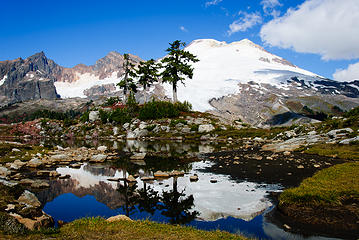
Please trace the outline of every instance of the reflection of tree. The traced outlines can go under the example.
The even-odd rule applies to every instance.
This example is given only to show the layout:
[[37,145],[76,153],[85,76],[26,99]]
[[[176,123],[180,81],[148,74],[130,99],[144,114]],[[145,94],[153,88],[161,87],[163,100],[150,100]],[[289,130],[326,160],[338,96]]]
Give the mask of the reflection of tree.
[[144,188],[143,188],[138,191],[139,195],[139,201],[138,199],[139,207],[138,205],[140,212],[145,211],[151,214],[152,215],[154,214],[157,208],[157,205],[160,199],[158,195],[158,192],[154,190],[155,189],[148,187],[147,189],[146,184],[146,182],[144,182]]
[[125,211],[126,216],[130,216],[130,214],[135,208],[135,206],[138,202],[139,195],[138,194],[136,191],[137,185],[134,183],[128,183],[125,179],[124,184],[125,185],[121,185],[118,187],[118,191],[125,196],[125,205],[122,206],[122,207]]
[[177,177],[174,177],[173,182],[173,187],[172,191],[167,192],[163,191],[160,204],[158,204],[158,209],[162,210],[161,214],[169,218],[171,224],[185,224],[190,222],[196,218],[199,213],[196,211],[190,212],[190,210],[194,205],[194,199],[193,195],[185,197],[184,191],[178,193],[177,186]]

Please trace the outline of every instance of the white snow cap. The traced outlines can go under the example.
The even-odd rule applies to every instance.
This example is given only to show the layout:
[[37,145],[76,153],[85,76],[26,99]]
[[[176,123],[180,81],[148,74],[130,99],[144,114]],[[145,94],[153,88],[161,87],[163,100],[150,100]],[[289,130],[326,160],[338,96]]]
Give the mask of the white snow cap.
[[[199,39],[192,42],[184,49],[195,55],[201,61],[191,64],[194,68],[194,74],[192,79],[185,79],[185,85],[178,83],[178,99],[181,101],[189,101],[193,106],[194,110],[203,111],[212,109],[209,103],[211,99],[229,95],[239,93],[238,83],[245,83],[252,81],[259,83],[266,83],[279,86],[280,84],[279,78],[285,75],[305,75],[309,77],[314,77],[319,76],[315,74],[297,67],[282,58],[268,52],[258,45],[247,39],[230,43],[222,42],[212,39]],[[172,98],[172,87],[168,84],[164,84],[166,95]]]

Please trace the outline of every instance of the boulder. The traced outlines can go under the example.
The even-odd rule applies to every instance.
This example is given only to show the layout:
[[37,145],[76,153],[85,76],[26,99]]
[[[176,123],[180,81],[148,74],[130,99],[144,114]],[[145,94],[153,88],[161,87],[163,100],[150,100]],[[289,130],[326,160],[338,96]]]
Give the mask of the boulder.
[[107,157],[107,155],[103,154],[96,154],[98,155],[94,155],[90,158],[90,162],[100,163],[105,161]]
[[336,138],[339,133],[351,133],[354,131],[350,128],[345,128],[341,129],[337,129],[329,131],[327,134],[329,137]]
[[37,197],[31,192],[27,190],[25,190],[23,194],[19,197],[17,201],[21,204],[29,205],[35,207],[40,207],[41,205],[41,204]]
[[12,152],[20,152],[22,150],[16,149],[18,148],[14,148],[13,147]]
[[51,160],[56,161],[62,161],[70,159],[68,158],[70,157],[65,154],[58,154],[56,155],[51,156]]
[[5,167],[0,167],[0,177],[1,177],[5,178],[11,174],[11,171]]
[[114,127],[113,130],[113,135],[116,136],[117,136],[119,132],[119,128],[118,127]]
[[146,153],[136,153],[129,158],[132,160],[141,160],[145,159],[146,155]]
[[192,128],[190,128],[186,126],[187,127],[183,127],[181,130],[182,133],[190,133],[191,129]]
[[124,125],[123,123],[123,128],[126,130],[128,130],[130,126],[130,123],[125,123]]
[[96,149],[99,151],[104,152],[107,150],[107,147],[105,146],[100,146]]
[[168,178],[169,176],[169,174],[165,172],[160,171],[156,171],[154,174],[154,177],[161,178]]
[[118,216],[114,216],[107,219],[106,221],[110,222],[123,221],[132,221],[130,218],[124,215],[116,215]]
[[213,125],[211,124],[201,124],[203,125],[199,125],[198,130],[199,133],[203,133],[213,131],[215,129]]
[[185,173],[182,171],[173,170],[173,171],[168,174],[171,176],[184,176]]
[[169,132],[170,131],[170,127],[168,126],[162,126],[160,127],[161,131]]
[[27,229],[32,230],[39,230],[42,228],[52,227],[54,225],[54,221],[52,217],[43,212],[43,215],[39,217],[35,217],[34,219],[26,218],[25,218],[20,215],[15,213],[11,213],[10,215],[14,217],[17,221],[24,225]]
[[10,164],[10,169],[18,170],[21,169],[25,164],[26,166],[26,163],[19,160],[15,160],[14,162]]
[[137,182],[135,178],[133,177],[135,176],[129,175],[126,180],[129,182]]
[[339,142],[341,144],[349,144],[353,142],[359,141],[359,136],[355,136],[357,137],[346,139],[345,139]]
[[89,120],[90,122],[94,122],[100,119],[99,111],[90,111],[89,116]]
[[199,179],[197,175],[192,175],[194,176],[190,176],[190,181],[192,182],[200,180]]
[[32,168],[36,168],[41,166],[43,163],[40,159],[36,158],[31,159],[28,163],[27,161],[27,166]]

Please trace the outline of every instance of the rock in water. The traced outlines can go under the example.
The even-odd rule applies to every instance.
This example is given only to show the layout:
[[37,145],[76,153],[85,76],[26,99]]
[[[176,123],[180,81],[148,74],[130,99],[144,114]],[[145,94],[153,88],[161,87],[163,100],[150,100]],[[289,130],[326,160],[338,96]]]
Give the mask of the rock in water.
[[90,162],[96,162],[94,163],[104,162],[106,160],[107,156],[108,155],[100,154],[96,154],[98,155],[93,155],[90,160]]

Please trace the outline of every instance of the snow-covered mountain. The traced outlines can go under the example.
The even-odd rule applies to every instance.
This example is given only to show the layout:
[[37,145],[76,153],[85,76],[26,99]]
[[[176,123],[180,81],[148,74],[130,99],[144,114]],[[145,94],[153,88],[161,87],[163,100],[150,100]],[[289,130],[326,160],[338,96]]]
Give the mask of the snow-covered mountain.
[[[195,110],[204,111],[211,111],[229,119],[241,119],[250,123],[260,125],[270,120],[273,116],[288,113],[299,113],[304,106],[317,111],[331,112],[334,105],[345,110],[358,104],[359,88],[359,82],[342,83],[327,79],[309,71],[300,68],[280,57],[270,53],[260,46],[247,39],[231,43],[221,42],[211,39],[203,39],[192,41],[185,49],[197,56],[200,61],[193,64],[194,74],[192,79],[186,79],[185,85],[178,84],[178,97],[180,101],[186,100],[192,103]],[[172,87],[168,84],[164,84],[165,94],[170,97],[172,93]],[[301,118],[299,114],[291,117]]]
[[[350,82],[336,82],[300,68],[280,57],[270,53],[260,46],[255,44],[247,39],[231,43],[221,42],[211,39],[200,39],[192,42],[184,49],[197,56],[200,61],[193,64],[194,72],[193,79],[185,79],[185,85],[178,83],[178,97],[180,101],[188,101],[193,104],[194,110],[211,112],[231,120],[241,119],[246,122],[257,125],[270,124],[280,124],[294,118],[303,119],[303,113],[321,112],[334,113],[339,110],[346,110],[359,105],[359,81]],[[80,64],[72,68],[67,68],[57,65],[53,60],[49,59],[41,52],[27,58],[0,62],[0,106],[11,103],[43,98],[50,99],[79,97],[84,98],[88,97],[92,98],[105,95],[123,95],[116,85],[121,80],[123,73],[123,56],[116,52],[111,52],[91,66]],[[172,86],[160,83],[150,89],[150,94],[169,99],[172,97]],[[141,61],[139,57],[130,55],[133,62],[137,63]],[[140,91],[136,96],[139,101],[143,103],[143,95]]]

